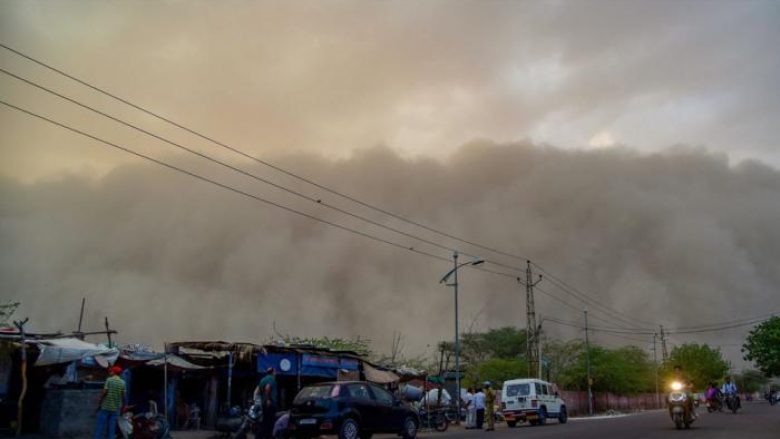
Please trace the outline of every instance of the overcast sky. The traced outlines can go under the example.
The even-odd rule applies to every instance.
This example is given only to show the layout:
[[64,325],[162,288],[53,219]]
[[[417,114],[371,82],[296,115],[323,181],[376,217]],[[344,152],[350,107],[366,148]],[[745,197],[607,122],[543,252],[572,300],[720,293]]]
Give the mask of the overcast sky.
[[[780,105],[780,2],[774,1],[418,1],[168,2],[8,1],[0,2],[0,42],[232,145],[448,231],[538,258],[575,284],[626,313],[677,327],[760,315],[778,309],[780,237],[777,233],[780,155],[777,140]],[[286,327],[339,336],[368,335],[386,344],[390,327],[446,339],[450,330],[450,311],[432,316],[425,310],[451,306],[436,282],[446,265],[423,262],[268,210],[254,209],[231,198],[80,137],[0,107],[0,275],[0,286],[47,330],[67,329],[74,316],[62,314],[62,305],[89,295],[93,321],[117,303],[135,313],[116,317],[130,341],[160,342],[159,335],[246,338],[270,331],[269,321],[300,319],[298,304],[311,300],[322,313]],[[157,157],[168,159],[253,190],[258,186],[184,157],[172,149],[0,74],[0,98]],[[202,151],[215,152],[214,146],[176,130],[0,49],[0,67]],[[517,324],[525,310],[505,304],[516,299],[516,286],[472,278],[472,291],[488,291],[488,297],[464,297],[466,317],[481,316],[482,325]],[[169,310],[204,304],[222,314],[196,321],[172,319]],[[741,333],[696,339],[721,343],[736,363]],[[389,312],[368,315],[358,306],[367,304]],[[560,312],[541,295],[541,312]],[[416,338],[410,348],[422,353],[428,341]],[[691,322],[687,310],[709,303]],[[353,303],[345,318],[336,305]],[[426,306],[407,308],[422,296]],[[143,307],[164,300],[152,313]],[[667,308],[677,298],[687,306]],[[156,325],[135,318],[146,314]]]
[[[385,144],[407,156],[448,157],[458,146],[477,137],[500,141],[529,140],[571,148],[593,148],[622,144],[642,150],[659,150],[681,143],[726,152],[733,161],[749,157],[780,165],[776,135],[780,101],[780,4],[776,1],[619,1],[422,1],[167,2],[7,1],[0,4],[0,41],[105,88],[255,152],[306,151],[342,158],[359,149]],[[29,179],[64,169],[82,172],[98,170],[118,161],[116,153],[106,153],[58,131],[2,109],[3,173]],[[112,109],[119,108],[1,50],[1,65]],[[3,96],[15,102],[84,122],[78,115],[4,76],[0,81]]]

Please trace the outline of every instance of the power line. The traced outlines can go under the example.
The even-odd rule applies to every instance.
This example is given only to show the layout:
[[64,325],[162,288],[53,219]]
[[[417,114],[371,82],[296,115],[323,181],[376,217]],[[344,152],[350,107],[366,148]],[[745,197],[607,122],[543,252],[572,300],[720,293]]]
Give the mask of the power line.
[[[547,276],[548,280],[564,292],[578,298],[583,301],[589,303],[597,308],[604,310],[604,313],[611,314],[613,319],[614,318],[630,325],[633,325],[637,322],[653,326],[655,326],[655,323],[641,320],[622,312],[609,307],[592,298],[591,295],[584,292],[572,286],[547,270],[538,264],[532,262],[539,270]],[[626,315],[626,318],[621,317]]]
[[[0,47],[43,67],[55,72],[91,89],[151,116],[174,126],[250,160],[257,162],[276,171],[367,208],[404,222],[424,229],[442,236],[498,254],[516,259],[527,260],[526,258],[506,252],[447,233],[379,207],[375,205],[361,200],[355,197],[348,195],[262,159],[197,131],[193,129],[125,99],[76,77],[64,71],[2,43],[0,43]],[[519,268],[491,261],[485,261],[521,272]],[[470,256],[465,252],[458,250],[463,254]]]
[[676,334],[691,334],[713,332],[717,332],[740,328],[751,325],[764,322],[770,319],[771,317],[767,318],[761,318],[750,321],[725,325],[718,327],[714,327],[705,329],[691,330],[672,330],[668,332]]
[[690,327],[684,327],[678,328],[674,331],[681,334],[681,331],[694,331],[712,328],[713,327],[719,327],[724,325],[745,324],[750,324],[755,323],[756,320],[760,321],[767,320],[775,316],[780,314],[780,310],[775,312],[767,315],[751,317],[727,322],[714,323],[698,325]]
[[[322,200],[307,195],[274,182],[205,154],[181,144],[173,141],[142,128],[64,95],[28,79],[22,77],[0,67],[0,72],[69,102],[87,110],[91,111],[118,123],[192,154],[263,183],[308,201],[370,224],[447,251],[453,252],[458,250],[398,229],[389,226],[330,204]],[[517,268],[490,261],[495,265],[517,270]],[[468,253],[460,252],[467,256],[476,258],[478,256]]]
[[[21,57],[124,104],[241,156],[261,164],[283,174],[392,218],[454,240],[503,256],[521,260],[529,260],[527,258],[445,232],[351,196],[252,155],[159,114],[68,73],[51,65],[4,44],[0,43],[1,47]],[[375,226],[381,227],[402,235],[448,251],[453,251],[457,249],[411,234],[331,205],[313,197],[308,196],[288,188],[213,159],[203,154],[195,152],[113,117],[54,92],[60,97],[123,124],[222,165],[277,188],[369,223]],[[637,319],[628,320],[622,317],[620,312],[602,305],[586,294],[570,286],[535,263],[540,270],[569,288],[558,285],[564,292],[588,303],[595,307],[605,309],[605,314],[612,314],[613,318],[632,325],[634,321],[643,322]],[[493,260],[485,259],[488,263],[515,271],[522,271],[519,268]],[[30,81],[4,71],[3,72],[37,87],[52,92]],[[464,255],[474,257],[476,256],[458,249]],[[507,277],[512,276],[506,273],[496,273]]]
[[[604,332],[616,334],[621,334],[648,335],[652,335],[654,332],[641,329],[634,330],[622,328],[598,327],[589,326],[589,330],[599,332]],[[547,317],[546,319],[562,325],[568,326],[584,330],[584,327],[580,323],[576,322],[567,321],[559,319]]]
[[[140,153],[56,121],[52,119],[32,112],[6,102],[2,101],[4,105],[94,140],[119,149],[125,152],[153,162],[157,164],[202,180],[251,198],[308,218],[349,232],[356,233],[367,238],[444,261],[449,262],[449,259],[435,255],[381,238],[329,221],[296,210],[224,184]],[[96,109],[14,74],[0,67],[0,71],[19,80],[55,95],[63,99],[148,135],[233,170],[260,180],[278,188],[278,186],[261,178],[182,145],[176,143]],[[478,270],[492,274],[515,279],[515,275],[481,267],[477,267]],[[578,308],[558,297],[546,291],[539,289],[545,295],[579,312]],[[313,202],[324,204],[303,194],[280,188]],[[350,216],[356,216],[337,208],[333,208]],[[398,232],[414,239],[414,236]]]
[[[450,259],[392,241],[327,220],[318,217],[261,197],[182,168],[166,162],[138,152],[126,147],[101,138],[34,112],[20,107],[0,99],[0,103],[12,109],[62,128],[114,148],[172,170],[189,176],[263,203],[312,220],[388,245],[445,262],[449,263]],[[468,266],[472,269],[509,278],[515,279],[515,275],[477,266]]]
[[[0,43],[1,47],[19,56],[113,99],[228,150],[245,158],[255,161],[276,171],[330,193],[385,215],[448,238],[504,256],[522,260],[527,260],[527,258],[475,242],[434,228],[338,191],[322,184],[252,155],[159,114],[68,73],[51,65],[4,44]],[[468,253],[397,229],[331,205],[320,200],[297,192],[279,184],[274,183],[221,162],[214,161],[279,189],[304,198],[369,223],[448,251],[457,251],[472,258],[477,256]],[[3,71],[7,74],[83,107],[154,137],[210,160],[215,161],[204,155],[182,147],[145,130],[139,128],[38,85],[9,72]],[[517,267],[492,260],[485,259],[491,264],[515,271],[522,271]],[[600,304],[588,299],[586,294],[585,300],[596,306]]]

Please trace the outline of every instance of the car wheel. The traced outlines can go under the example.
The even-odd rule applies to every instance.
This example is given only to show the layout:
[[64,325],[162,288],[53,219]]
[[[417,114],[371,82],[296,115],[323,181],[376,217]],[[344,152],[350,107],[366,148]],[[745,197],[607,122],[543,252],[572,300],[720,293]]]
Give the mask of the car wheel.
[[559,423],[564,424],[567,422],[568,418],[567,410],[565,406],[561,406],[558,418]]
[[513,428],[517,425],[517,421],[507,421],[507,426],[511,428]]
[[417,432],[418,428],[417,421],[413,417],[409,416],[410,417],[405,418],[403,425],[402,436],[405,439],[415,439]]
[[343,421],[339,429],[338,436],[339,439],[359,439],[359,427],[357,422],[353,419],[348,418]]

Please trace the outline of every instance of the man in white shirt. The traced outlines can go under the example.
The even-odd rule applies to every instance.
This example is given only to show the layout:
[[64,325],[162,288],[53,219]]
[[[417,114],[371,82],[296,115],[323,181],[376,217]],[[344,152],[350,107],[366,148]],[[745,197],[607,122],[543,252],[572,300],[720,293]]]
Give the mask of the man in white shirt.
[[485,411],[485,394],[480,387],[474,397],[474,401],[476,412],[476,429],[482,429],[483,427]]
[[464,401],[467,414],[466,417],[466,429],[471,429],[475,428],[476,422],[476,412],[475,403],[474,388],[468,388],[467,392],[464,397]]

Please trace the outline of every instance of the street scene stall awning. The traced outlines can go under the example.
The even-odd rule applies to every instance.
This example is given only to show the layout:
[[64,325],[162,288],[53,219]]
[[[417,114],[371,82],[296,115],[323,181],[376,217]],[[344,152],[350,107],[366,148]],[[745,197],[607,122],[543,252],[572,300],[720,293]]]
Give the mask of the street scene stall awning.
[[369,381],[380,384],[387,384],[397,382],[400,380],[400,377],[394,373],[389,371],[384,371],[376,368],[372,366],[366,362],[367,363],[363,363],[363,370],[367,381]]
[[198,365],[190,362],[179,356],[171,354],[167,354],[162,357],[150,361],[146,363],[148,366],[163,367],[166,363],[169,368],[184,370],[197,370],[208,369],[208,367]]
[[119,351],[115,348],[111,348],[86,342],[75,338],[59,338],[61,339],[38,340],[27,342],[37,346],[39,350],[39,354],[34,366],[41,366],[66,363],[83,360],[90,358],[94,358],[96,363],[104,367],[114,363],[119,355]]

